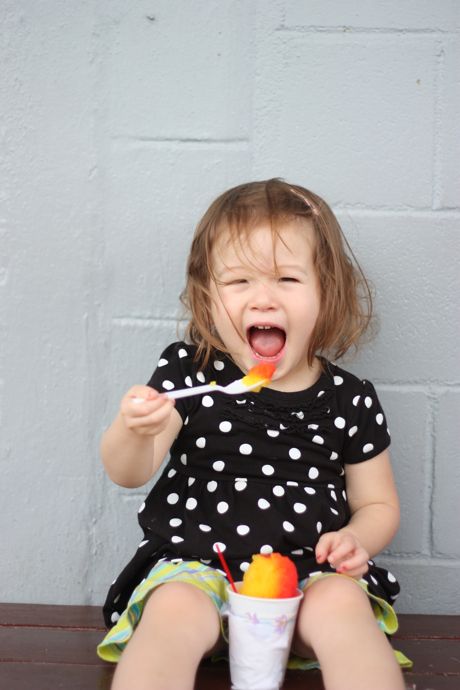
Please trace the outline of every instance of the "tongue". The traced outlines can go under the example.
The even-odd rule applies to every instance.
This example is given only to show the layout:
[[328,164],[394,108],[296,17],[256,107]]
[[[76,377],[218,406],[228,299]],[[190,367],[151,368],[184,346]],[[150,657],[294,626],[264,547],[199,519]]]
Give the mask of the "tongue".
[[250,343],[255,352],[264,357],[272,357],[278,354],[284,345],[285,339],[285,335],[283,331],[277,328],[263,329],[258,329],[252,328],[250,335]]

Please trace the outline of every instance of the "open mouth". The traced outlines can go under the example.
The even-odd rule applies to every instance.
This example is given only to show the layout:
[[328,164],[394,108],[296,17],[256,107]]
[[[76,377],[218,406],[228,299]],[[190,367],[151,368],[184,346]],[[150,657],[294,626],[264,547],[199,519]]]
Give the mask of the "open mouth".
[[277,359],[281,354],[284,348],[286,341],[286,332],[282,329],[276,326],[268,325],[256,325],[250,327],[247,332],[247,339],[255,355],[259,358],[268,359]]

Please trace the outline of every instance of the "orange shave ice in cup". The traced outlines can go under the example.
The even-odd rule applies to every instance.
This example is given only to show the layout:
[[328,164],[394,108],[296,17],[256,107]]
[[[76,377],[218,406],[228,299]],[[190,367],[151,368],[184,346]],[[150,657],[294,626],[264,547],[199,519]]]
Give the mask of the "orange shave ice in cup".
[[298,576],[296,567],[291,559],[276,552],[269,554],[257,554],[252,557],[252,562],[246,571],[244,575],[242,583],[239,589],[239,593],[248,596],[264,598],[288,598],[295,597],[298,592]]
[[251,368],[241,381],[248,386],[252,386],[259,381],[260,386],[256,388],[252,388],[253,392],[259,392],[263,386],[267,385],[271,380],[276,368],[274,364],[263,362]]

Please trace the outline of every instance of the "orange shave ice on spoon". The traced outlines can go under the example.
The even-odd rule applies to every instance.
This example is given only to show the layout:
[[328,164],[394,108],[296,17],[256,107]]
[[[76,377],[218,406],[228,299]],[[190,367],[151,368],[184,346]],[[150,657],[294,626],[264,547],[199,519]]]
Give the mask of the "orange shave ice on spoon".
[[239,593],[248,596],[263,598],[288,598],[295,597],[298,592],[298,576],[296,567],[291,559],[276,552],[269,554],[257,554],[252,557],[252,562],[249,566],[244,575],[242,583],[239,589]]
[[[255,392],[259,392],[263,386],[267,385],[271,380],[276,368],[274,364],[265,362],[256,365],[249,370],[247,374],[243,377],[242,382],[252,390]],[[259,387],[253,387],[255,383]]]

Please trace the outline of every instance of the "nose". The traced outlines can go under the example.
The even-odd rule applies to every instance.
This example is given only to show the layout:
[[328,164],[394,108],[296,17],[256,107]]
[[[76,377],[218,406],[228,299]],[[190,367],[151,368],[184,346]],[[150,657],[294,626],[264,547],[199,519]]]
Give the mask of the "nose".
[[260,281],[254,285],[250,299],[250,309],[265,311],[277,308],[276,307],[276,296],[268,283]]

